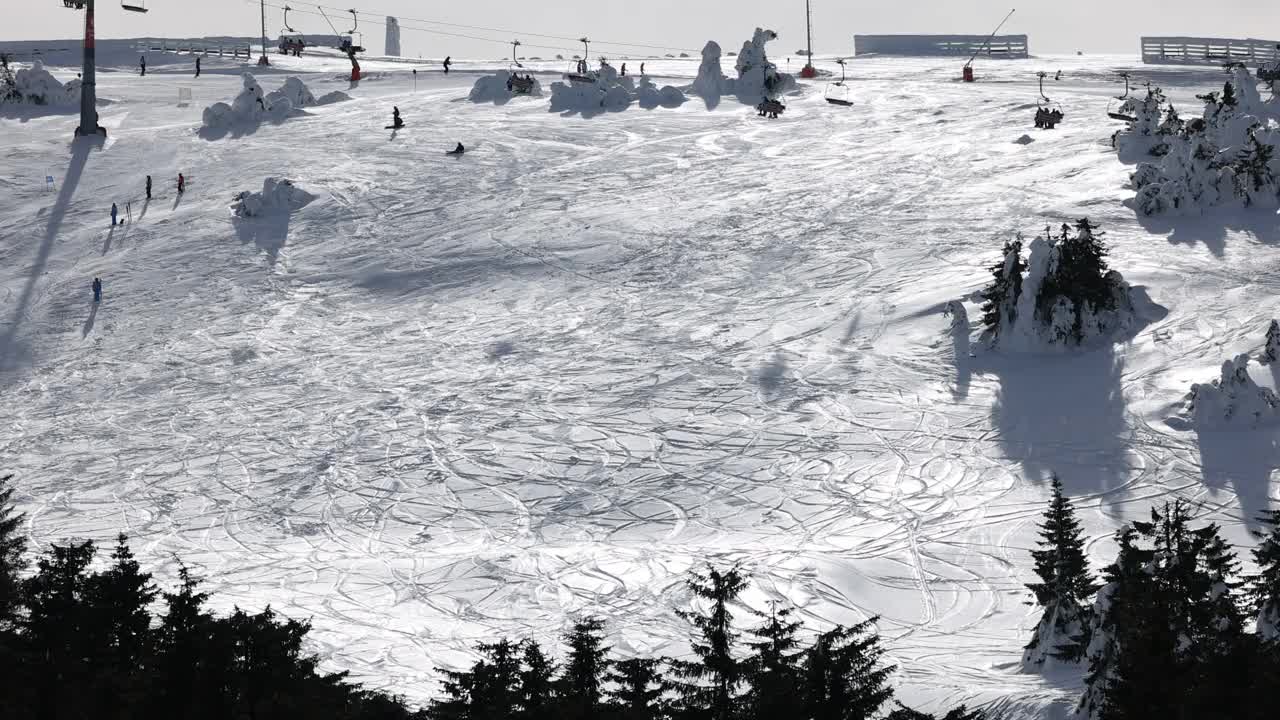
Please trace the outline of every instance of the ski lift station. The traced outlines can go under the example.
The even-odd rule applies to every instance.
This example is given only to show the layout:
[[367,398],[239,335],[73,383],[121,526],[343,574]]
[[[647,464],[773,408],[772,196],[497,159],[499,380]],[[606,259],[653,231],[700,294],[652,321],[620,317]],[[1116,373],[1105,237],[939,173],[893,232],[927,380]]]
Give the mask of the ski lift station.
[[1028,35],[903,35],[855,35],[855,55],[922,56],[969,56],[980,55],[997,58],[1025,59],[1029,57]]

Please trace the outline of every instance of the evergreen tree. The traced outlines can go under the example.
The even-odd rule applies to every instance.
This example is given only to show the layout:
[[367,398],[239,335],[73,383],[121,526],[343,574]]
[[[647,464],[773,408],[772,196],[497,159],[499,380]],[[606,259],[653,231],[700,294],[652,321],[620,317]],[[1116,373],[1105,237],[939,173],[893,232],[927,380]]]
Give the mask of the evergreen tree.
[[1026,268],[1021,256],[1023,240],[1020,234],[1016,239],[1006,242],[1003,249],[1001,261],[991,268],[993,282],[982,293],[982,321],[987,330],[994,337],[1004,328],[1012,325],[1016,319],[1016,307],[1021,291],[1022,278]]
[[1234,108],[1238,103],[1234,86],[1229,80],[1224,85],[1221,101],[1221,106]]
[[694,596],[712,603],[708,612],[702,613],[690,610],[677,611],[677,615],[694,625],[697,637],[692,644],[693,653],[699,659],[695,662],[682,661],[675,668],[685,680],[681,688],[684,709],[702,711],[709,720],[729,720],[735,716],[739,704],[737,691],[741,681],[741,667],[733,652],[738,635],[732,628],[732,615],[729,606],[746,586],[746,579],[737,567],[722,571],[709,566],[704,573],[695,572],[687,584]]
[[1280,359],[1280,322],[1273,319],[1270,323],[1266,335],[1265,344],[1262,359],[1263,363],[1271,363]]
[[[35,714],[39,717],[73,718],[88,717],[95,703],[83,690],[93,686],[93,662],[98,656],[96,619],[91,602],[92,579],[86,571],[96,553],[92,540],[60,546],[55,544],[37,563],[37,573],[24,581],[24,593],[29,607],[23,630],[25,639],[35,651],[28,655],[29,673],[38,704]],[[80,692],[68,692],[67,688],[77,688]]]
[[1247,145],[1240,152],[1233,165],[1238,183],[1236,194],[1244,199],[1246,207],[1252,204],[1253,194],[1265,191],[1273,193],[1276,186],[1276,179],[1271,167],[1275,152],[1275,146],[1259,140],[1256,132],[1251,131],[1248,136]]
[[763,720],[790,715],[794,711],[796,699],[802,686],[801,651],[795,635],[801,623],[791,620],[793,610],[786,608],[779,610],[776,606],[768,613],[754,613],[765,622],[752,633],[759,639],[746,643],[753,652],[744,663],[744,678],[747,689],[744,699],[745,717]]
[[968,710],[966,706],[962,705],[949,711],[939,719],[936,716],[917,711],[895,701],[898,707],[887,716],[887,720],[984,720],[985,714],[980,710]]
[[128,546],[126,537],[122,534],[117,537],[117,546],[112,556],[113,564],[106,572],[93,576],[89,592],[94,614],[94,631],[101,638],[99,642],[101,654],[95,661],[98,704],[105,716],[134,717],[150,692],[150,674],[155,646],[155,635],[151,627],[152,617],[149,607],[158,594],[149,573],[143,573]]
[[[1034,593],[1036,603],[1044,608],[1043,616],[1024,654],[1024,664],[1034,666],[1042,663],[1047,655],[1073,662],[1081,659],[1089,641],[1088,609],[1086,604],[1097,588],[1085,557],[1083,533],[1070,500],[1064,496],[1059,478],[1055,474],[1051,482],[1052,495],[1040,529],[1039,549],[1032,551],[1038,582],[1026,585]],[[1070,643],[1059,642],[1064,639],[1071,639]]]
[[599,713],[603,694],[602,688],[609,666],[606,656],[611,648],[604,645],[604,621],[598,618],[585,618],[575,622],[572,631],[564,637],[569,650],[559,684],[561,716],[573,720],[583,720],[594,717]]
[[473,669],[474,679],[470,695],[470,718],[483,718],[506,719],[514,716],[518,708],[520,697],[520,671],[519,646],[504,638],[495,643],[479,645],[483,658]]
[[614,663],[608,678],[616,687],[609,693],[613,715],[619,720],[659,720],[664,717],[662,697],[666,687],[659,668],[661,661],[656,659],[632,658]]
[[520,672],[520,696],[518,717],[524,720],[550,720],[556,717],[556,698],[554,690],[554,682],[555,666],[536,641],[528,640],[523,645],[522,668]]
[[1259,519],[1265,529],[1254,533],[1260,540],[1260,545],[1251,552],[1259,572],[1251,578],[1250,595],[1257,613],[1257,635],[1267,642],[1280,642],[1280,511],[1274,510],[1266,513]]
[[26,516],[16,510],[12,500],[11,476],[0,477],[0,649],[4,648],[5,636],[17,630],[21,618],[22,598],[22,575],[28,564],[26,559],[27,541],[20,531]]
[[1098,718],[1102,714],[1107,695],[1115,681],[1130,623],[1145,616],[1147,611],[1144,605],[1151,597],[1154,585],[1149,565],[1153,554],[1137,545],[1137,533],[1132,526],[1125,526],[1116,532],[1118,551],[1116,561],[1103,570],[1104,585],[1099,591],[1095,602],[1087,647],[1088,669],[1085,679],[1085,689],[1079,705],[1079,716],[1087,718]]
[[817,636],[812,647],[805,653],[804,668],[805,679],[804,696],[805,717],[811,720],[863,720],[878,716],[879,711],[894,695],[887,681],[897,667],[880,665],[884,652],[873,626],[879,618],[872,618],[852,627],[839,627]]

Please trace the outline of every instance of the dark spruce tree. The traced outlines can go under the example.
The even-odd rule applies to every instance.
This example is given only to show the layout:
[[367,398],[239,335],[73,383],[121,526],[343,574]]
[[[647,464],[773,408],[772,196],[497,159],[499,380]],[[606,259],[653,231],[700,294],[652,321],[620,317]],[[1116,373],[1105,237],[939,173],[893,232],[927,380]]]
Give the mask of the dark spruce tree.
[[556,698],[554,687],[555,666],[538,643],[532,639],[523,643],[522,664],[520,672],[520,697],[517,717],[523,720],[551,720],[557,716]]
[[1258,568],[1258,573],[1250,578],[1250,594],[1257,616],[1257,634],[1263,640],[1280,642],[1280,510],[1274,510],[1266,513],[1259,519],[1262,529],[1254,532],[1260,543],[1251,553]]
[[887,715],[887,720],[984,720],[985,714],[980,710],[969,710],[966,706],[962,705],[949,711],[940,718],[936,716],[915,710],[897,702],[897,708]]
[[162,594],[167,610],[159,626],[157,641],[157,690],[153,698],[152,717],[169,715],[193,719],[222,717],[230,712],[231,704],[224,691],[230,671],[225,638],[213,616],[203,608],[209,594],[198,591],[199,584],[185,565],[179,565],[180,585],[176,592]]
[[752,652],[744,662],[744,681],[747,689],[743,699],[744,718],[763,720],[793,715],[802,684],[803,675],[801,665],[803,653],[795,636],[801,624],[791,619],[793,611],[787,608],[779,609],[775,606],[769,613],[755,613],[762,621],[762,625],[751,632],[757,639],[746,644]]
[[0,675],[5,681],[5,688],[0,693],[0,717],[26,720],[35,701],[31,694],[31,683],[27,676],[32,664],[25,659],[27,647],[23,637],[18,634],[23,618],[24,601],[22,587],[22,577],[29,564],[26,557],[27,542],[20,530],[26,516],[19,512],[13,502],[12,476],[0,477]]
[[473,668],[474,679],[470,696],[469,718],[498,718],[505,719],[513,717],[518,709],[520,694],[520,669],[519,646],[504,638],[496,643],[478,646],[484,658]]
[[804,666],[805,682],[803,696],[804,716],[810,720],[865,720],[879,716],[881,708],[894,696],[888,680],[896,668],[880,664],[884,653],[873,627],[878,618],[873,618],[851,627],[839,627],[817,636],[812,647],[805,653]]
[[[1259,140],[1255,132],[1250,132],[1246,147],[1241,150],[1233,165],[1237,186],[1235,190],[1237,196],[1242,198],[1246,207],[1252,204],[1254,194],[1275,187],[1276,179],[1271,169],[1275,153],[1275,146]],[[1274,190],[1268,194],[1274,195]]]
[[678,688],[680,694],[680,711],[683,716],[707,718],[711,720],[730,720],[736,716],[740,704],[738,694],[742,673],[740,662],[733,656],[738,634],[733,630],[730,606],[746,586],[747,580],[737,567],[722,571],[710,566],[705,572],[695,572],[687,584],[693,595],[710,603],[710,609],[704,613],[688,610],[677,611],[677,615],[691,623],[695,631],[695,638],[691,645],[697,661],[680,661],[674,668],[683,681]]
[[1134,625],[1153,616],[1149,605],[1154,599],[1155,582],[1149,567],[1154,553],[1137,546],[1138,532],[1131,526],[1124,526],[1116,534],[1118,549],[1116,561],[1103,570],[1104,586],[1099,589],[1092,617],[1087,655],[1088,665],[1084,690],[1077,713],[1081,718],[1099,718],[1102,714],[1121,664],[1133,654],[1126,645],[1130,640],[1129,635]]
[[132,718],[152,692],[152,668],[155,657],[157,633],[152,629],[151,605],[158,595],[150,574],[142,572],[128,545],[126,536],[120,534],[112,558],[112,564],[106,571],[91,578],[89,592],[94,618],[95,634],[99,634],[101,655],[95,664],[95,686],[92,691],[96,698],[103,717]]
[[1262,362],[1267,364],[1275,362],[1280,358],[1280,321],[1274,320],[1270,321],[1266,335],[1264,349],[1261,358]]
[[1022,255],[1023,238],[1019,236],[1015,239],[1005,243],[1000,261],[990,269],[994,280],[982,293],[983,304],[981,307],[983,324],[989,334],[994,338],[1004,329],[1012,325],[1016,319],[1016,309],[1021,290],[1022,278],[1026,268]]
[[1089,600],[1097,589],[1094,578],[1090,572],[1085,554],[1083,533],[1070,500],[1064,495],[1060,479],[1055,474],[1051,481],[1051,498],[1040,526],[1038,549],[1031,552],[1038,581],[1027,585],[1034,595],[1036,604],[1045,609],[1030,642],[1025,648],[1023,658],[1024,668],[1031,669],[1041,666],[1049,656],[1072,662],[1081,660],[1089,642]]
[[102,657],[101,634],[97,630],[91,595],[93,581],[87,570],[95,555],[95,545],[90,541],[55,546],[37,562],[37,573],[23,582],[28,611],[22,632],[33,650],[27,657],[29,674],[38,703],[33,713],[40,718],[68,718],[91,717],[95,709],[94,698],[85,689],[94,688],[94,663]]
[[584,720],[597,717],[601,710],[603,697],[603,686],[609,667],[607,656],[610,648],[605,645],[603,620],[596,618],[585,618],[576,622],[564,640],[569,649],[558,684],[560,716],[569,720]]
[[666,686],[660,670],[661,660],[649,658],[633,658],[615,662],[608,677],[614,688],[609,694],[609,704],[611,717],[621,720],[660,720],[665,716],[663,697]]

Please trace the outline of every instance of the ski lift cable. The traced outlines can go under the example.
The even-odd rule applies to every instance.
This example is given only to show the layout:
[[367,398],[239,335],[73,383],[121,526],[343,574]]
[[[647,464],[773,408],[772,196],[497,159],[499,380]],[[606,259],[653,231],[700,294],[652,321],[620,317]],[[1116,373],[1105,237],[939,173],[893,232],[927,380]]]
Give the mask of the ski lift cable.
[[[577,42],[578,38],[483,26],[473,25],[421,18],[416,18],[375,10],[368,9],[360,11],[371,15],[394,16],[403,22],[408,21],[430,25],[436,25],[504,34],[508,36],[516,34],[532,37]],[[614,41],[598,41],[596,44],[613,48],[641,48],[657,50],[671,50],[692,53],[700,52],[688,48],[684,48],[649,44]],[[350,12],[350,8],[339,8],[332,6],[316,5],[327,10]],[[477,38],[459,33],[457,37],[483,40],[489,42],[501,42],[488,38]],[[416,29],[444,35],[449,35],[441,31],[434,31],[423,28]],[[530,45],[533,47],[541,47],[545,49],[563,49],[558,47]]]

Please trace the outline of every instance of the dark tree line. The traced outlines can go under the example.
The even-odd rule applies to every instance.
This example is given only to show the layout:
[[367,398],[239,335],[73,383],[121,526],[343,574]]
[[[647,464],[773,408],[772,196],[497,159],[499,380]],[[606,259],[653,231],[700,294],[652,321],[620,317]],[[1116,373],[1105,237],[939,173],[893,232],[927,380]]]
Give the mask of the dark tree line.
[[1252,553],[1260,572],[1243,576],[1235,550],[1224,539],[1217,524],[1194,526],[1189,507],[1180,500],[1152,510],[1149,520],[1132,522],[1116,532],[1117,558],[1103,570],[1100,587],[1084,561],[1082,532],[1071,505],[1055,478],[1052,498],[1043,520],[1039,548],[1033,552],[1039,582],[1028,585],[1045,612],[1024,657],[1024,664],[1040,664],[1051,658],[1069,663],[1080,662],[1086,685],[1080,706],[1082,716],[1102,720],[1161,717],[1175,720],[1217,717],[1250,720],[1275,717],[1271,694],[1280,684],[1280,510],[1262,516],[1259,547]]

